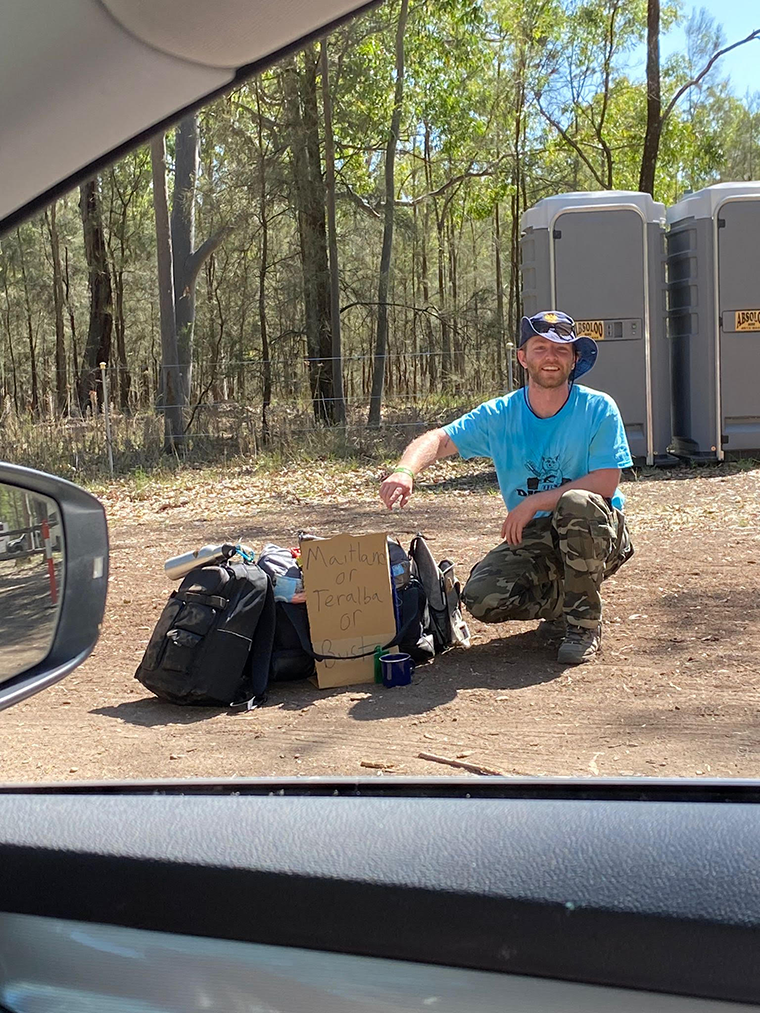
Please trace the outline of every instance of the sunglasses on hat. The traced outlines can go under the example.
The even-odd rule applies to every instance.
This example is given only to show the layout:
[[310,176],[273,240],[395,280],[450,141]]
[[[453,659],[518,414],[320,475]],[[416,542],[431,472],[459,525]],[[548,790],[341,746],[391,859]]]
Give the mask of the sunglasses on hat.
[[541,313],[531,318],[523,317],[521,323],[521,345],[535,334],[543,334],[552,332],[560,337],[575,340],[575,321],[566,314],[552,313]]

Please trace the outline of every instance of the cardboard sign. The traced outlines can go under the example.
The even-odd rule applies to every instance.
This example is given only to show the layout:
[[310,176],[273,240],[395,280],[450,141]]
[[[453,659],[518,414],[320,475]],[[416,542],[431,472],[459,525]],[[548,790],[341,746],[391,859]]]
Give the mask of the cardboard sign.
[[396,628],[386,534],[342,535],[330,539],[302,541],[301,559],[312,643],[317,654],[348,656],[348,660],[328,660],[317,663],[317,681],[320,688],[343,686],[374,681],[374,659],[372,654],[363,658],[352,656],[388,643],[395,636]]

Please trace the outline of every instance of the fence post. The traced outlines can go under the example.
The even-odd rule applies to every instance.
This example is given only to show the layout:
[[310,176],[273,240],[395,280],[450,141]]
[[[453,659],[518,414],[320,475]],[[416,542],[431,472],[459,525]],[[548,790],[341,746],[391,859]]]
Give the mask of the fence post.
[[508,378],[508,391],[511,392],[514,388],[514,349],[515,347],[513,342],[509,341],[506,346],[507,356]]
[[48,519],[43,519],[41,523],[41,530],[48,572],[49,584],[52,605],[56,605],[58,601],[58,594],[56,581],[55,568],[53,558],[52,543]]
[[110,419],[109,396],[106,370],[107,364],[101,361],[100,366],[102,383],[103,399],[103,408],[105,424],[105,430],[110,474],[113,478],[114,470],[112,443],[111,436]]

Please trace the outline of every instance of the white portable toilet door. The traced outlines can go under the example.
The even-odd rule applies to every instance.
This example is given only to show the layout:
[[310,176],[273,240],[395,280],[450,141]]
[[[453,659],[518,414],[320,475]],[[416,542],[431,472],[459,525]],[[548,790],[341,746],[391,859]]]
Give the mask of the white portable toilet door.
[[718,293],[720,352],[721,427],[720,438],[724,452],[760,449],[760,250],[758,246],[760,235],[760,200],[738,199],[724,203],[718,211]]
[[648,303],[646,285],[647,257],[644,220],[638,211],[628,208],[580,209],[561,212],[554,221],[553,232],[555,308],[568,313],[578,321],[584,321],[589,334],[600,340],[597,361],[593,370],[580,382],[610,394],[617,403],[623,418],[632,455],[649,459],[647,382],[648,354]]

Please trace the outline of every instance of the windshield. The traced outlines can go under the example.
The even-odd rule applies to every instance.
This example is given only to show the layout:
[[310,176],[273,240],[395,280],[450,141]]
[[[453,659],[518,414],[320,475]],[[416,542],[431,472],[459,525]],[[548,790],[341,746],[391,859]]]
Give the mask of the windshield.
[[[579,4],[565,0],[422,4],[393,0],[310,43],[126,155],[3,237],[0,246],[0,458],[60,475],[95,491],[106,507],[111,541],[109,600],[100,640],[91,658],[65,680],[0,715],[3,781],[394,775],[751,777],[758,767],[753,680],[760,664],[755,602],[760,589],[757,235],[760,221],[760,103],[750,72],[759,26],[749,4],[663,4],[660,24],[647,23],[646,4]],[[65,547],[54,506],[0,496],[0,569],[5,590],[34,582],[36,626],[20,648],[29,610],[4,609],[1,674],[19,671],[27,649],[47,650],[63,585]]]

